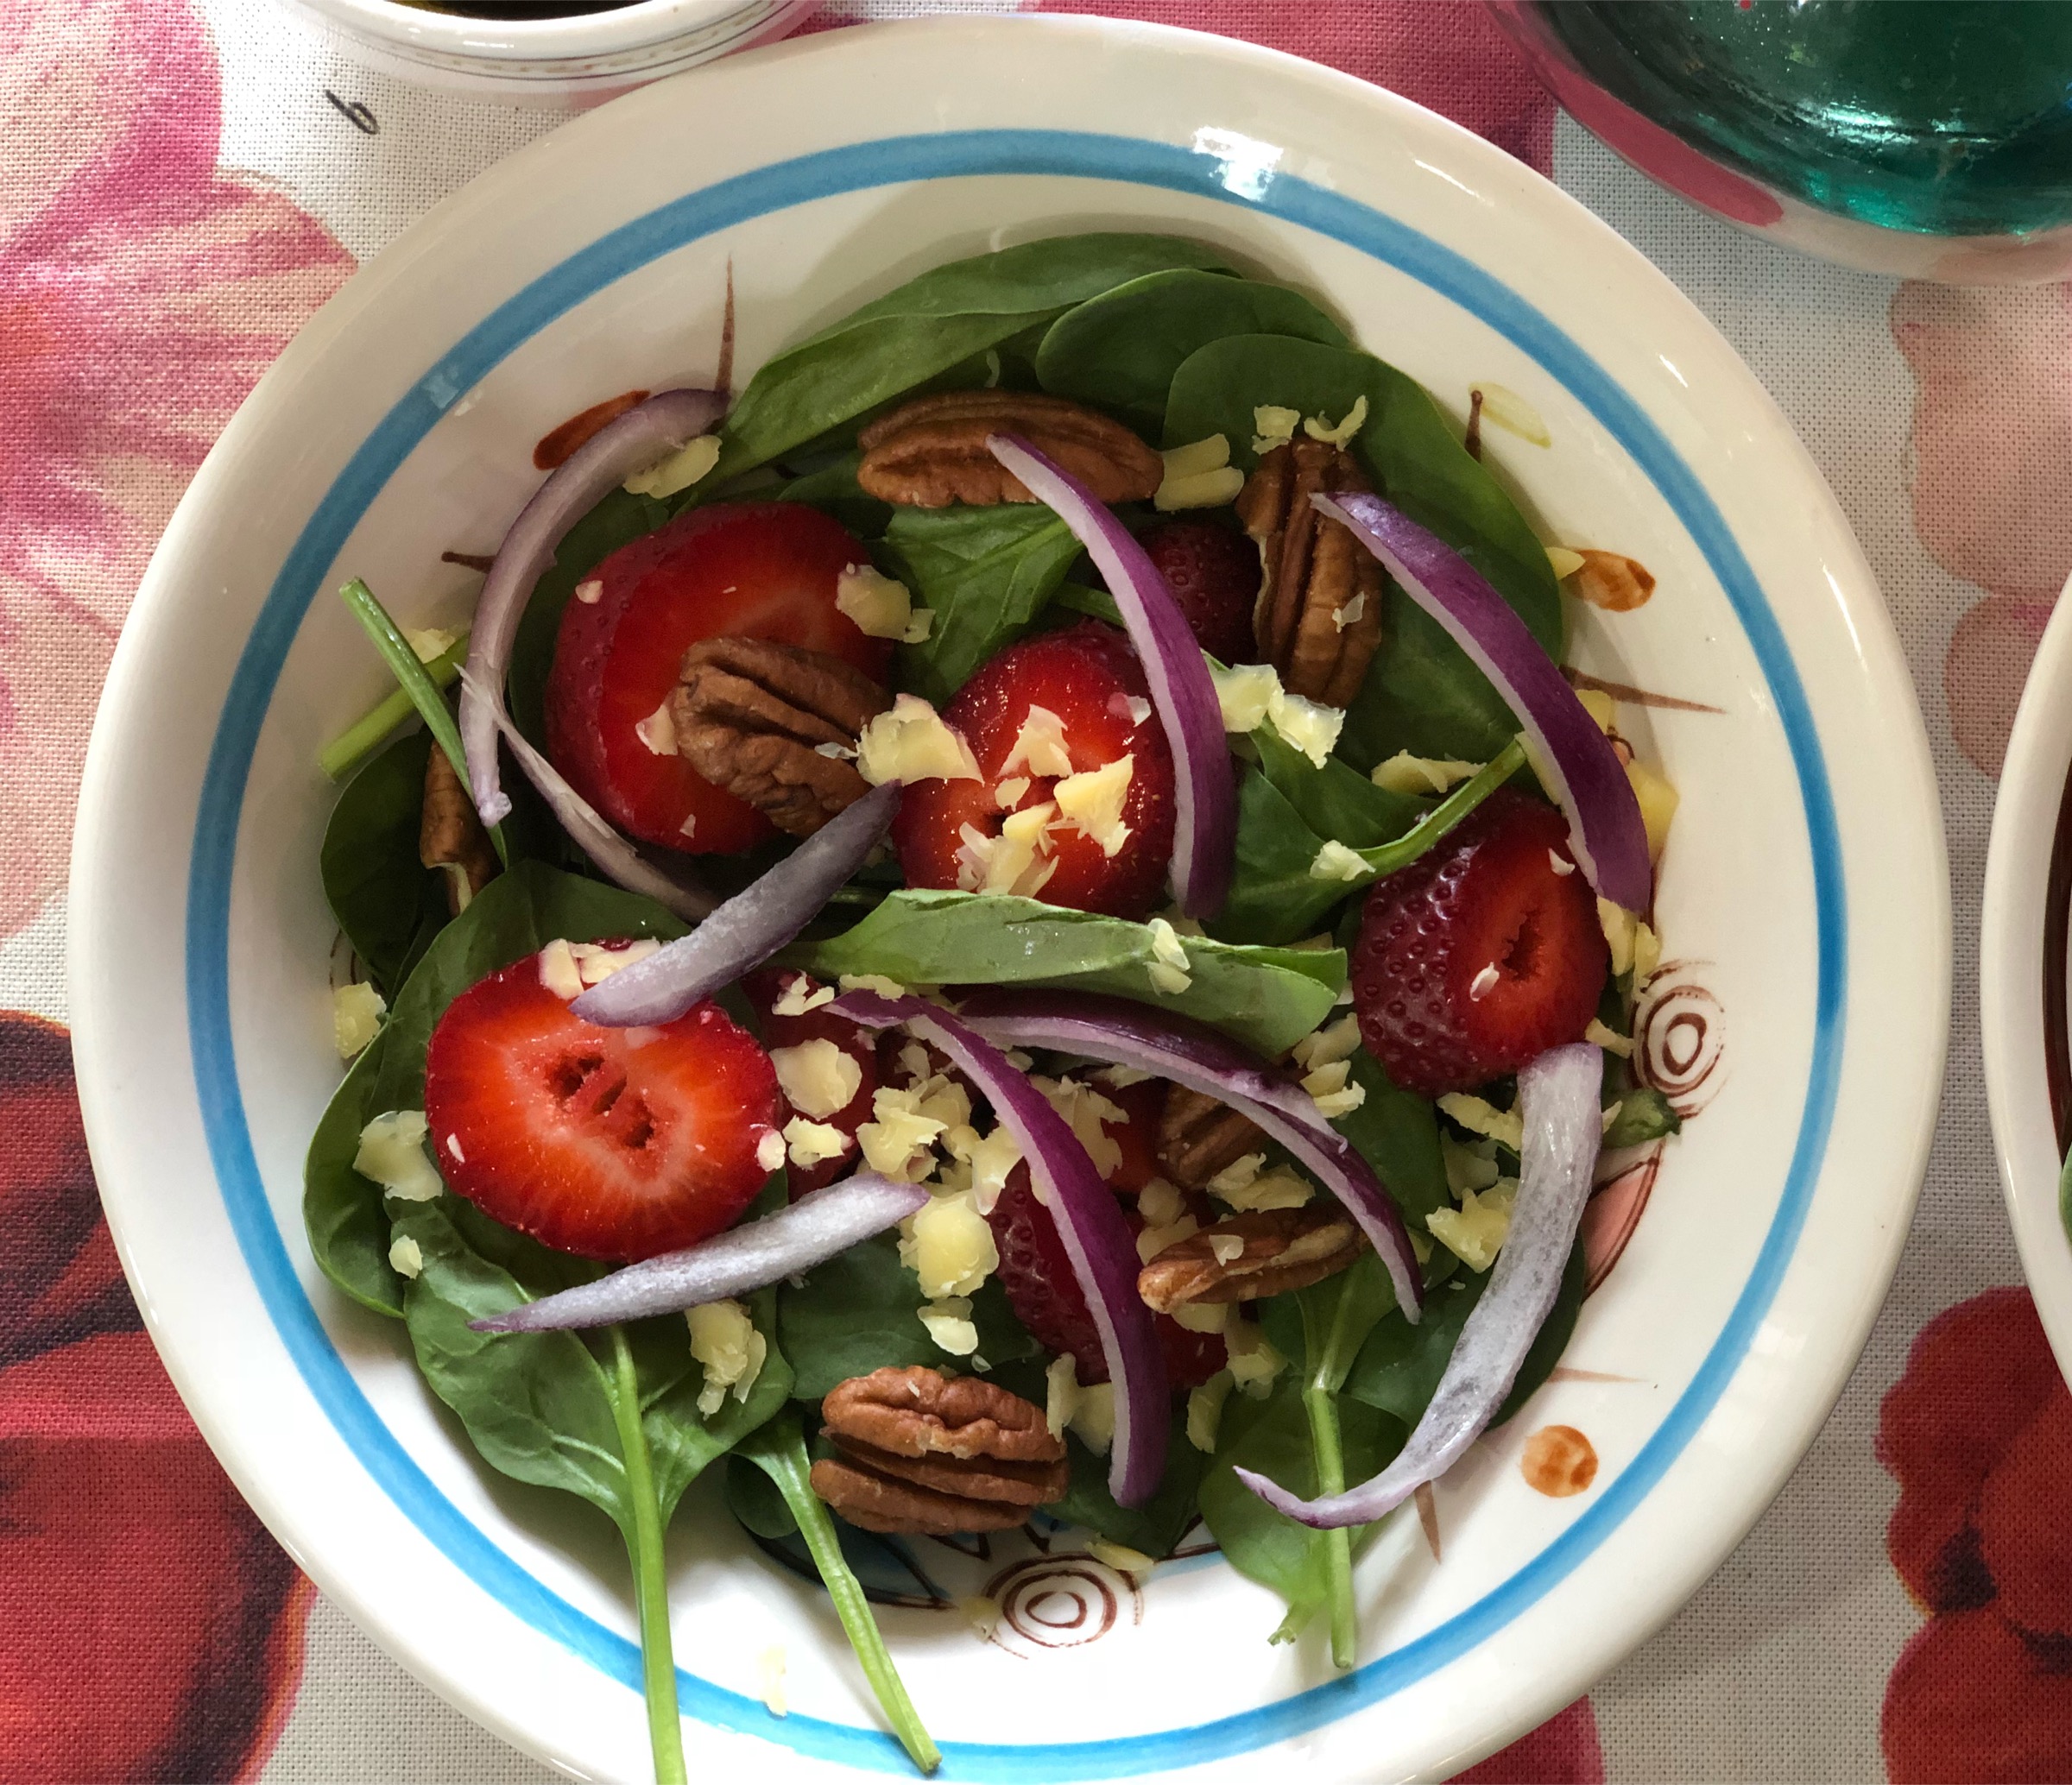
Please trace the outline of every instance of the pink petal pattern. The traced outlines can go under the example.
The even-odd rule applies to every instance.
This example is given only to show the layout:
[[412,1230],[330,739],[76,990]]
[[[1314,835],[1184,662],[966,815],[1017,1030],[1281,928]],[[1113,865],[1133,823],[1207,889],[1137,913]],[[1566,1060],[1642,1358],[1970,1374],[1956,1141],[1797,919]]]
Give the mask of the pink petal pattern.
[[22,158],[0,178],[0,385],[8,391],[9,424],[0,433],[0,831],[11,843],[0,864],[0,936],[21,925],[62,882],[84,741],[112,642],[154,544],[196,466],[243,398],[300,325],[351,271],[351,260],[326,231],[282,195],[215,167],[221,120],[218,66],[197,13],[185,0],[19,0],[0,11],[0,123]]

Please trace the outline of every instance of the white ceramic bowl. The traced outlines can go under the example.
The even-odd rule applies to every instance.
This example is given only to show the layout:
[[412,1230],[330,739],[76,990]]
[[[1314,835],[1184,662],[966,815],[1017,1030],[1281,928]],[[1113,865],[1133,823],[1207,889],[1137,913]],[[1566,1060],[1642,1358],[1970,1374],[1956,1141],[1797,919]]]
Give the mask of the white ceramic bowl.
[[2068,918],[2072,912],[2072,600],[2061,598],[2044,634],[2022,697],[2001,774],[1987,865],[1980,947],[1981,1038],[1990,1120],[2009,1217],[2036,1306],[2063,1372],[2072,1381],[2072,1250],[2060,1212],[2059,1181],[2068,1121],[2072,1120],[2072,1032],[2067,1016]]
[[781,36],[813,8],[818,0],[641,0],[608,11],[510,19],[489,19],[430,10],[395,0],[281,0],[292,11],[347,40],[358,58],[392,74],[417,82],[545,104],[588,104],[643,83]]
[[[393,1653],[493,1729],[583,1776],[632,1781],[648,1770],[623,1563],[602,1519],[487,1473],[425,1392],[395,1328],[341,1303],[313,1270],[298,1212],[304,1145],[334,1083],[316,846],[330,798],[314,756],[385,679],[330,587],[357,573],[420,624],[460,612],[473,582],[438,554],[492,546],[535,481],[527,448],[544,429],[603,395],[710,373],[730,259],[743,369],[906,275],[986,246],[1095,226],[1190,232],[1322,295],[1459,415],[1474,380],[1527,396],[1552,432],[1547,451],[1489,428],[1487,451],[1556,540],[1616,546],[1654,571],[1659,592],[1635,614],[1576,615],[1584,668],[1703,708],[1621,710],[1684,793],[1657,906],[1671,956],[1646,1006],[1654,1069],[1693,1118],[1669,1151],[1621,1177],[1611,1246],[1654,1189],[1616,1271],[1585,1306],[1562,1375],[1438,1488],[1443,1563],[1406,1517],[1391,1524],[1359,1569],[1362,1666],[1334,1677],[1317,1634],[1269,1648],[1279,1604],[1211,1557],[1160,1568],[1140,1590],[1083,1556],[996,1586],[1027,1613],[988,1646],[953,1614],[890,1611],[888,1636],[957,1779],[1050,1782],[1166,1771],[1237,1781],[1292,1764],[1319,1781],[1436,1776],[1557,1711],[1681,1604],[1754,1520],[1826,1416],[1883,1296],[1923,1169],[1942,1069],[1949,987],[1949,906],[1935,787],[1911,684],[1859,548],[1783,418],[1717,333],[1639,255],[1535,173],[1467,132],[1349,77],[1218,39],[1093,20],[963,19],[832,34],[730,61],[586,116],[490,172],[362,271],[282,356],[212,454],[167,533],[118,648],[88,764],[73,877],[73,1003],[82,1094],[104,1199],[140,1303],[201,1429],[295,1558]],[[703,1483],[673,1529],[679,1680],[698,1774],[797,1780],[902,1768],[817,1596],[769,1566],[725,1518]],[[1553,1422],[1582,1429],[1603,1461],[1587,1494],[1543,1498],[1517,1466],[1526,1434]],[[789,1655],[789,1717],[758,1702],[756,1656],[777,1642]],[[932,1548],[928,1566],[957,1581],[987,1571]]]

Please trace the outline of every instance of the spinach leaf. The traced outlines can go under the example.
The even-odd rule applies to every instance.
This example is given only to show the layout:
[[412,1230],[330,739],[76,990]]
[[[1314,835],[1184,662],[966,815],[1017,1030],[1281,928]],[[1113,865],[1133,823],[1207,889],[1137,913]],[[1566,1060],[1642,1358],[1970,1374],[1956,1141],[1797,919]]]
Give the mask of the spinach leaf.
[[1311,1031],[1328,1014],[1346,974],[1343,951],[1242,947],[1202,938],[1184,939],[1192,980],[1188,990],[1168,997],[1153,993],[1147,969],[1155,958],[1149,926],[1008,895],[908,889],[894,892],[852,929],[831,938],[793,946],[780,959],[818,975],[881,974],[905,985],[1019,984],[1109,993],[1167,1007],[1215,1025],[1271,1058]]
[[1281,739],[1270,723],[1250,734],[1258,750],[1260,772],[1283,794],[1309,829],[1320,837],[1335,839],[1355,849],[1367,849],[1393,842],[1411,830],[1431,808],[1428,801],[1385,789],[1336,756],[1327,757],[1320,768],[1309,757]]
[[774,500],[806,503],[826,513],[862,539],[875,539],[883,536],[895,512],[892,506],[863,492],[856,480],[861,453],[853,450],[829,464],[793,477],[773,492]]
[[[1324,1534],[1308,1530],[1270,1508],[1235,1477],[1239,1466],[1261,1473],[1307,1498],[1318,1492],[1311,1431],[1300,1378],[1291,1372],[1262,1403],[1234,1395],[1225,1407],[1216,1455],[1203,1479],[1199,1497],[1201,1514],[1231,1564],[1245,1575],[1279,1593],[1291,1609],[1275,1640],[1290,1640],[1330,1596],[1330,1562]],[[1364,1480],[1380,1469],[1401,1446],[1406,1429],[1399,1422],[1361,1402],[1341,1402],[1340,1416],[1343,1469],[1348,1480]]]
[[[1545,648],[1557,658],[1563,638],[1558,588],[1543,548],[1512,500],[1456,437],[1451,424],[1417,382],[1370,355],[1273,335],[1230,336],[1198,349],[1174,373],[1163,436],[1170,446],[1223,432],[1231,440],[1233,463],[1251,468],[1254,407],[1268,403],[1339,419],[1364,395],[1369,410],[1353,449],[1384,495],[1459,551],[1516,608]],[[1515,730],[1515,722],[1500,697],[1435,621],[1392,585],[1381,649],[1349,714],[1339,749],[1361,768],[1405,747],[1421,754],[1488,760]]]
[[900,647],[898,684],[939,705],[988,658],[1020,635],[1058,588],[1082,551],[1079,543],[1053,511],[1039,504],[1004,504],[992,507],[897,509],[886,530],[885,545],[898,574],[935,615],[928,638],[920,644]]
[[1224,905],[1210,926],[1216,937],[1235,943],[1283,945],[1314,933],[1328,913],[1347,898],[1352,888],[1342,880],[1318,879],[1310,872],[1325,840],[1306,823],[1286,794],[1257,768],[1247,767],[1239,775],[1234,876]]
[[721,430],[724,446],[712,479],[721,480],[825,436],[936,376],[1052,319],[1071,306],[1148,273],[1179,266],[1217,269],[1223,263],[1205,246],[1170,237],[1117,233],[1064,237],[1031,243],[936,267],[769,360],[754,376]]
[[303,1208],[306,1232],[318,1267],[344,1294],[370,1310],[400,1319],[403,1315],[403,1281],[389,1264],[390,1227],[378,1187],[352,1170],[363,1125],[377,1113],[371,1097],[387,1037],[385,1029],[357,1057],[329,1103],[313,1135],[306,1158]]
[[[1401,1420],[1406,1429],[1414,1426],[1429,1403],[1467,1319],[1489,1281],[1488,1273],[1465,1272],[1429,1290],[1422,1321],[1413,1327],[1397,1310],[1382,1318],[1361,1347],[1345,1384],[1345,1394]],[[1507,1421],[1545,1380],[1570,1339],[1583,1296],[1586,1271],[1583,1246],[1579,1239],[1570,1255],[1554,1307],[1529,1350],[1519,1377],[1492,1424]]]
[[[622,1531],[635,1577],[650,1733],[658,1781],[684,1779],[679,1708],[667,1614],[663,1532],[689,1482],[780,1410],[789,1395],[790,1370],[774,1345],[745,1401],[730,1395],[710,1417],[696,1406],[703,1378],[690,1356],[688,1328],[674,1318],[603,1329],[598,1351],[575,1332],[484,1334],[469,1322],[564,1284],[573,1262],[552,1255],[546,1279],[527,1281],[475,1250],[441,1202],[398,1205],[395,1232],[415,1243],[423,1263],[404,1293],[406,1318],[419,1366],[433,1391],[460,1418],[477,1451],[492,1467],[518,1480],[572,1492],[604,1511]],[[766,1322],[772,1313],[766,1291],[757,1315]]]
[[1191,268],[1175,268],[1131,281],[1066,312],[1045,332],[1035,369],[1045,390],[1110,410],[1149,435],[1158,436],[1166,418],[1167,391],[1180,364],[1197,350],[1216,339],[1236,335],[1287,336],[1342,348],[1349,344],[1342,331],[1310,300],[1286,287],[1248,279],[1232,279]]
[[[1173,1416],[1165,1473],[1154,1494],[1140,1508],[1119,1507],[1109,1491],[1108,1459],[1096,1456],[1074,1435],[1066,1438],[1071,1481],[1064,1498],[1044,1508],[1052,1517],[1159,1560],[1170,1555],[1196,1520],[1200,1485],[1210,1459],[1187,1441],[1184,1400]],[[1033,1398],[1043,1404],[1040,1388]]]
[[342,790],[327,823],[320,854],[320,873],[327,904],[353,949],[385,994],[393,996],[421,953],[447,919],[442,875],[420,863],[419,837],[426,764],[433,744],[430,733],[421,730],[395,741],[367,762]]
[[373,1116],[394,1109],[422,1109],[424,1060],[432,1031],[452,1000],[474,983],[559,937],[579,941],[651,935],[666,939],[682,934],[684,926],[658,905],[634,893],[523,860],[490,882],[462,914],[439,931],[397,995],[381,1033],[347,1074],[320,1120],[306,1157],[304,1203],[306,1227],[320,1270],[347,1295],[378,1313],[403,1313],[402,1283],[388,1264],[388,1227],[379,1187],[352,1170],[361,1130]]
[[1351,1056],[1349,1082],[1367,1094],[1360,1107],[1335,1120],[1334,1126],[1361,1153],[1393,1196],[1408,1226],[1423,1233],[1427,1214],[1453,1206],[1441,1151],[1437,1113],[1431,1102],[1395,1085],[1373,1056],[1362,1048]]
[[509,705],[517,728],[538,747],[545,748],[545,694],[562,615],[576,585],[614,552],[658,528],[669,518],[669,509],[659,501],[615,488],[570,529],[556,552],[554,562],[539,580],[515,634],[507,678]]
[[[784,1284],[777,1291],[777,1331],[797,1377],[795,1391],[801,1399],[818,1401],[843,1381],[882,1367],[942,1366],[945,1356],[918,1319],[924,1301],[915,1273],[899,1258],[897,1236],[888,1233],[856,1245],[812,1271],[799,1284]],[[971,1298],[979,1340],[976,1354],[993,1365],[1033,1356],[1039,1348],[1012,1313],[997,1278],[989,1278]]]
[[1680,1132],[1681,1117],[1661,1092],[1649,1086],[1620,1090],[1618,1112],[1602,1138],[1606,1151],[1637,1145]]

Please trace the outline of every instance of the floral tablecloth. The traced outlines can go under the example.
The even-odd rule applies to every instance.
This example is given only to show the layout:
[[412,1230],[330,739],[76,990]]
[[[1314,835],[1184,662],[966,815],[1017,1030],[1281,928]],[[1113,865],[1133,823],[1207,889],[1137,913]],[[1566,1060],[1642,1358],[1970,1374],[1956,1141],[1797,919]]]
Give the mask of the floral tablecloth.
[[[316,1593],[249,1513],[192,1428],[142,1333],[100,1220],[73,1088],[62,974],[66,855],[83,747],[108,653],[158,533],[206,448],[281,346],[354,268],[442,194],[553,123],[551,115],[455,101],[372,74],[258,0],[0,0],[0,1777],[32,1781],[508,1781],[549,1777],[410,1680]],[[1867,550],[1906,647],[1939,768],[1956,899],[1957,1006],[1942,1120],[1915,1230],[1869,1347],[1819,1441],[1755,1531],[1677,1618],[1573,1707],[1469,1776],[1481,1780],[2066,1780],[2072,1760],[2072,1410],[2023,1289],[1991,1167],[1974,1010],[1980,885],[1995,775],[2027,660],[2072,558],[2072,287],[1974,293],[1898,283],[1812,264],[1728,230],[1646,184],[1554,110],[1475,9],[1424,0],[1058,0],[1222,32],[1310,56],[1399,90],[1485,134],[1605,215],[1684,287],[1769,385],[1821,464]],[[917,0],[846,0],[812,28],[924,9]]]

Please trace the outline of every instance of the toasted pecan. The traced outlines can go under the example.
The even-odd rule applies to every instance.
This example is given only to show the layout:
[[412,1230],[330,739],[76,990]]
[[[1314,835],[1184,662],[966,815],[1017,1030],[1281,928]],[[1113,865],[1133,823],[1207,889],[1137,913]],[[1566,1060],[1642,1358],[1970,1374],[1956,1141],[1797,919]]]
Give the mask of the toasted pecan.
[[1242,1156],[1265,1148],[1264,1132],[1246,1115],[1210,1096],[1175,1083],[1168,1086],[1162,1107],[1157,1138],[1157,1157],[1162,1175],[1183,1190],[1199,1190]]
[[477,814],[471,794],[436,742],[428,754],[423,786],[420,833],[420,858],[424,867],[445,868],[445,892],[449,912],[455,915],[499,872],[500,861]]
[[923,1366],[888,1367],[839,1384],[823,1400],[824,1433],[843,1454],[815,1462],[811,1477],[815,1492],[851,1523],[875,1531],[933,1535],[1008,1529],[1022,1523],[1032,1509],[1063,1498],[1070,1480],[1064,1445],[1049,1429],[1042,1410],[997,1385],[976,1378],[951,1378]]
[[1316,511],[1311,495],[1368,490],[1371,485],[1349,453],[1327,442],[1302,438],[1275,447],[1262,456],[1236,501],[1237,516],[1260,550],[1264,578],[1254,615],[1255,641],[1261,660],[1273,664],[1288,691],[1329,704],[1345,707],[1356,694],[1380,640],[1385,586],[1380,565],[1342,525]]
[[840,659],[770,640],[726,637],[703,640],[687,650],[669,707],[679,754],[705,779],[761,810],[780,829],[793,836],[808,836],[869,791],[851,761],[821,749],[853,752],[859,730],[892,703],[885,691]]
[[1027,488],[994,457],[986,442],[1001,432],[1021,437],[1084,483],[1104,502],[1149,500],[1163,477],[1163,459],[1129,429],[1084,405],[1046,394],[992,389],[945,392],[914,399],[867,426],[858,436],[863,454],[856,476],[862,489],[899,506],[938,508],[958,502],[978,507],[1032,501]]
[[1155,1312],[1167,1313],[1182,1305],[1225,1303],[1258,1298],[1308,1286],[1347,1268],[1364,1248],[1364,1238],[1349,1215],[1331,1204],[1314,1203],[1301,1208],[1260,1210],[1238,1214],[1196,1233],[1160,1252],[1143,1266],[1138,1279],[1139,1295]]

